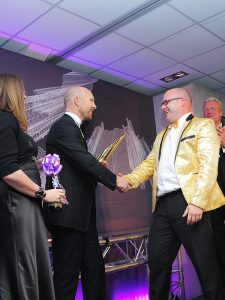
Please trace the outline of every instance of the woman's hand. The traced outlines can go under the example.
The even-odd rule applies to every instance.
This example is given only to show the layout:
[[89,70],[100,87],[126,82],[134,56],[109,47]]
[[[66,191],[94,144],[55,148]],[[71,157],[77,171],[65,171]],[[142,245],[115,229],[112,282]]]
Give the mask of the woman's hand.
[[46,190],[46,195],[43,199],[43,201],[50,203],[57,203],[65,205],[65,204],[67,205],[69,204],[67,200],[66,199],[65,190],[63,189],[49,189],[51,190]]

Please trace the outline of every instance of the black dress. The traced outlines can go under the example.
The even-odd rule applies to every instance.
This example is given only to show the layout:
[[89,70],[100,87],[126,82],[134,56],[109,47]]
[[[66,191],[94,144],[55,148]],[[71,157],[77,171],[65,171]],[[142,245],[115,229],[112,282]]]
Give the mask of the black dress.
[[5,112],[0,112],[0,300],[55,300],[54,294],[47,241],[46,231],[42,215],[41,203],[35,199],[18,192],[5,183],[2,178],[7,175],[17,170],[21,169],[35,182],[40,186],[40,178],[38,170],[35,163],[34,157],[37,153],[37,148],[32,139],[21,130],[15,118],[11,113]]

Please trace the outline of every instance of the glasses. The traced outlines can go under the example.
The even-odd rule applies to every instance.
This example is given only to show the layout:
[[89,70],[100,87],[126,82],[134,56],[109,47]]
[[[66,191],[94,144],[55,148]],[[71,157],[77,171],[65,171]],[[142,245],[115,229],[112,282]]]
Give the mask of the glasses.
[[182,97],[178,97],[176,98],[168,99],[164,100],[161,104],[161,108],[164,104],[164,106],[167,106],[169,102],[176,100],[183,99]]

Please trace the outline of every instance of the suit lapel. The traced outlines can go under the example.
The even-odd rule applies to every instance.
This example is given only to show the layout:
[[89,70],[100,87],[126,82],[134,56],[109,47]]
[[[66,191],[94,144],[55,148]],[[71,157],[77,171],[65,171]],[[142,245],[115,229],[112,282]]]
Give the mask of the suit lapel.
[[[179,139],[175,156],[175,161],[176,159],[176,157],[180,144],[183,134],[191,122],[191,121],[194,117],[191,113],[186,119],[186,120],[181,130],[181,133]],[[162,137],[159,148],[158,158],[158,162],[160,161],[162,149],[164,142],[170,130],[169,126],[167,126],[162,136]]]
[[87,150],[87,144],[85,139],[80,128],[76,122],[72,119],[72,117],[66,114],[64,114],[63,117],[70,121],[72,125],[73,123],[74,128],[79,131],[80,139],[81,141],[84,145]]
[[181,141],[183,135],[185,131],[189,126],[190,125],[192,120],[194,117],[191,113],[186,119],[186,120],[181,130],[181,132],[178,143],[176,152],[174,161],[175,163],[176,159],[177,154]]
[[168,126],[167,126],[162,136],[159,148],[158,159],[158,163],[159,163],[161,156],[162,148],[165,140],[168,134],[170,129],[169,128]]

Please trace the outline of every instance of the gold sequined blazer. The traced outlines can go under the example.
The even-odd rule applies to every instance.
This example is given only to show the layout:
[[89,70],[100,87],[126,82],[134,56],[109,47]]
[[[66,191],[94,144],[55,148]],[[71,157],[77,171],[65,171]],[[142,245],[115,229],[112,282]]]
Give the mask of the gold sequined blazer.
[[[207,211],[217,208],[225,204],[225,198],[217,183],[217,176],[219,153],[220,144],[213,120],[194,117],[190,115],[183,126],[179,140],[174,162],[177,175],[183,194],[187,202],[200,207]],[[126,175],[133,188],[138,187],[153,176],[152,197],[152,209],[155,209],[157,190],[157,172],[162,149],[163,149],[163,143],[168,133],[169,129],[168,127],[158,134],[153,145],[152,150],[146,159],[136,168],[130,174]]]

